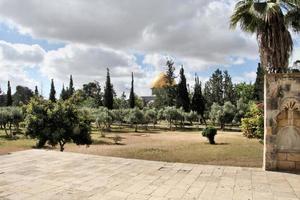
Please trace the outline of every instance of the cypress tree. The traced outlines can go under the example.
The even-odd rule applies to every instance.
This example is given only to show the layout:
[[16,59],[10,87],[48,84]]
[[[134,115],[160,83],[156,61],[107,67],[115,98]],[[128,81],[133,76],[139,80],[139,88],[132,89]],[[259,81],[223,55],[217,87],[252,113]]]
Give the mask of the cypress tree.
[[51,80],[51,85],[49,97],[49,100],[53,102],[56,102],[56,98],[55,95],[56,93],[54,84],[54,80],[52,78]]
[[68,98],[69,98],[73,95],[75,90],[73,84],[73,79],[71,74],[70,76],[69,87],[67,93],[68,91]]
[[177,86],[177,92],[176,105],[179,109],[181,107],[183,108],[185,112],[189,112],[190,108],[190,103],[189,94],[187,89],[186,80],[186,76],[185,78],[184,72],[183,65],[180,70],[180,80]]
[[60,96],[60,99],[64,100],[68,99],[68,92],[69,91],[65,90],[64,83],[62,89]]
[[132,76],[131,87],[129,99],[129,102],[130,108],[134,108],[135,106],[135,101],[134,86],[134,80],[133,73],[132,71]]
[[39,94],[38,87],[36,85],[35,88],[34,94],[35,96],[39,96]]
[[199,82],[199,78],[196,74],[195,76],[195,78],[194,93],[192,98],[191,109],[196,112],[197,112],[198,115],[200,115],[204,122],[206,124],[204,116],[205,108],[205,100],[202,94],[202,88],[200,80]]
[[7,94],[6,105],[8,106],[12,106],[13,101],[12,98],[11,90],[10,81],[8,81],[7,90]]
[[111,83],[109,70],[107,67],[107,73],[106,82],[104,90],[104,106],[108,108],[109,109],[113,109],[113,96],[114,92],[113,89],[113,85]]
[[256,75],[257,75],[256,78],[254,85],[254,93],[253,98],[258,101],[260,101],[260,102],[264,100],[264,70],[260,63],[258,63],[258,65]]
[[175,72],[174,62],[172,60],[168,60],[166,64],[167,65],[166,78],[166,82],[167,84],[165,88],[167,95],[167,100],[166,98],[167,104],[167,106],[173,106],[175,105],[176,93],[175,77],[174,70]]

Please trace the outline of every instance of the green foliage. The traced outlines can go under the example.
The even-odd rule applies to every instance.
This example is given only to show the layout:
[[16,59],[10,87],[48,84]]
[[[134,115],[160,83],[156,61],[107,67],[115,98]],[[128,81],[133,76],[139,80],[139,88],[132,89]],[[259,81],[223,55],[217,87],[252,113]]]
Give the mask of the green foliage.
[[215,144],[215,140],[214,139],[216,134],[217,136],[217,129],[214,127],[210,126],[205,128],[204,128],[202,132],[202,136],[205,137],[207,137],[209,141],[210,144]]
[[114,93],[113,86],[111,83],[109,70],[107,67],[107,71],[106,84],[104,90],[104,103],[103,101],[104,106],[111,110],[112,108],[113,110],[113,97]]
[[113,140],[115,142],[113,143],[118,144],[122,141],[122,137],[117,134],[113,137]]
[[72,102],[68,100],[63,102],[59,101],[55,103],[50,101],[45,100],[36,97],[31,100],[29,104],[25,107],[26,113],[25,121],[26,129],[26,134],[33,138],[37,138],[38,140],[37,147],[43,147],[47,143],[53,146],[60,145],[60,150],[63,151],[66,143],[72,141],[78,145],[84,144],[88,145],[92,143],[90,135],[91,127],[90,128],[91,120],[89,114],[85,111],[79,110],[74,106]]
[[73,85],[73,79],[71,74],[70,77],[69,86],[67,91],[68,97],[69,98],[74,94],[75,90],[74,86]]
[[[7,137],[12,138],[16,135],[14,134],[19,131],[19,124],[23,121],[24,117],[23,113],[21,108],[17,107],[1,107],[0,110],[0,125],[4,130],[6,134]],[[8,131],[9,129],[9,133]]]
[[206,123],[205,120],[204,114],[205,110],[205,100],[203,95],[202,94],[202,89],[200,81],[198,76],[195,77],[194,93],[192,98],[191,109],[196,112],[197,112],[197,114],[201,116],[201,117],[205,124]]
[[148,122],[152,123],[154,128],[155,128],[155,124],[157,123],[158,117],[157,111],[154,109],[148,109],[147,111],[146,109],[144,116],[145,114],[145,120]]
[[188,112],[190,113],[185,113],[185,119],[190,122],[191,126],[193,123],[193,121],[197,121],[198,115],[196,112],[192,111]]
[[241,128],[244,135],[245,136],[249,138],[256,138],[263,139],[264,133],[264,125],[263,110],[258,107],[255,103],[251,103],[249,111],[246,113],[246,117],[241,120],[242,121]]
[[39,93],[38,88],[39,87],[35,86],[34,94],[35,96],[39,96]]
[[129,108],[129,105],[127,100],[126,97],[125,93],[123,92],[121,96],[122,97],[118,97],[114,98],[114,109],[125,109]]
[[7,87],[6,102],[6,106],[12,106],[13,101],[11,91],[10,81],[8,81]]
[[209,110],[213,103],[216,103],[223,106],[224,102],[229,101],[233,104],[235,104],[236,96],[234,88],[232,82],[231,78],[227,71],[222,72],[221,70],[217,69],[212,75],[209,80],[209,81],[206,82],[204,90],[204,94],[207,108]]
[[225,102],[223,106],[218,105],[220,104],[214,103],[213,103],[212,107],[211,105],[210,118],[213,123],[217,123],[220,124],[222,130],[223,128],[224,130],[226,122],[227,123],[232,123],[233,120],[236,113],[236,109],[234,105],[230,102]]
[[183,67],[181,67],[180,72],[180,80],[178,84],[177,85],[177,92],[176,103],[176,107],[178,108],[182,107],[185,112],[189,112],[190,110],[190,103],[189,94],[187,88],[186,82],[186,78],[184,74],[184,70]]
[[102,101],[103,95],[103,93],[101,91],[101,87],[99,83],[100,82],[95,81],[87,84],[84,84],[82,89],[84,98],[89,99],[93,99],[94,103],[92,104],[96,107],[104,106],[103,105]]
[[236,113],[234,119],[234,123],[241,123],[241,119],[244,118],[249,109],[249,103],[245,103],[243,98],[239,99],[237,102],[237,106]]
[[63,100],[65,100],[69,98],[67,90],[65,90],[65,86],[63,84],[62,90],[60,95],[60,99]]
[[101,135],[104,137],[105,136],[103,132],[106,131],[110,131],[111,124],[113,123],[113,118],[112,114],[108,108],[104,107],[100,107],[99,110],[98,108],[94,114],[97,128],[101,131]]
[[209,80],[209,81],[206,82],[204,90],[204,94],[206,101],[208,109],[214,103],[216,103],[220,105],[223,105],[223,78],[222,71],[218,69],[212,74],[212,75]]
[[16,89],[16,91],[13,96],[13,104],[14,106],[18,106],[26,104],[30,101],[31,97],[35,96],[34,95],[32,90],[27,87],[21,86],[17,86]]
[[227,70],[225,70],[223,74],[223,102],[227,102],[228,101],[232,103],[233,104],[237,103],[236,102],[235,99],[236,101],[236,95],[234,91],[233,82],[232,84],[231,76],[229,75]]
[[55,98],[56,93],[54,84],[54,80],[52,78],[51,80],[51,88],[50,89],[49,100],[53,102],[56,102],[56,96]]
[[143,124],[145,121],[145,117],[143,112],[138,108],[133,108],[135,109],[130,109],[126,117],[126,121],[131,124],[135,124],[135,132],[137,132],[138,123],[139,124]]
[[129,98],[129,106],[130,108],[134,108],[135,106],[135,101],[134,86],[134,81],[133,72],[132,74],[131,88]]
[[166,96],[166,100],[167,106],[173,106],[175,105],[176,91],[176,85],[174,85],[175,81],[175,77],[174,70],[175,72],[174,62],[172,60],[168,60],[166,64],[167,66],[166,77],[166,81],[167,85],[165,86]]
[[138,109],[143,109],[144,107],[144,103],[143,99],[139,97],[136,95],[135,96],[135,107],[140,108]]
[[254,92],[254,85],[250,83],[251,84],[248,84],[244,82],[243,83],[239,83],[235,85],[235,91],[237,100],[238,99],[244,99],[242,100],[246,103],[249,103],[249,101],[253,100]]
[[264,70],[260,64],[259,62],[257,69],[256,75],[256,79],[254,85],[254,87],[253,96],[256,101],[262,102],[264,98]]
[[300,29],[299,23],[300,7],[299,0],[271,1],[267,1],[248,0],[244,1],[238,1],[230,20],[230,27],[235,29],[238,24],[243,31],[251,33],[255,33],[257,38],[262,66],[265,68],[268,73],[278,73],[285,72],[288,66],[289,58],[293,49],[293,41],[289,29],[291,26],[297,33]]
[[111,115],[113,118],[113,122],[119,123],[121,126],[122,124],[125,120],[125,118],[127,115],[129,111],[129,109],[113,109],[115,110],[110,110]]
[[171,131],[172,129],[172,125],[174,125],[176,126],[178,120],[182,121],[181,122],[181,125],[183,125],[184,117],[184,112],[182,108],[178,109],[175,107],[166,107],[163,111],[163,118],[167,120],[169,123],[169,127]]

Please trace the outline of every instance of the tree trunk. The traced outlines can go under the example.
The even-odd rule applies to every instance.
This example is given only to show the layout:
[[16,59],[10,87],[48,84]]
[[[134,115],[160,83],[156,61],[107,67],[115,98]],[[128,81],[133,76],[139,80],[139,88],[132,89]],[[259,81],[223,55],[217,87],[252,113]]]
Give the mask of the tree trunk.
[[60,147],[60,151],[63,152],[64,150],[64,146],[66,142],[64,141],[59,141]]
[[138,125],[136,123],[135,128],[135,132],[137,132],[137,127]]
[[221,123],[221,127],[220,127],[223,132],[225,129],[225,124],[223,123]]

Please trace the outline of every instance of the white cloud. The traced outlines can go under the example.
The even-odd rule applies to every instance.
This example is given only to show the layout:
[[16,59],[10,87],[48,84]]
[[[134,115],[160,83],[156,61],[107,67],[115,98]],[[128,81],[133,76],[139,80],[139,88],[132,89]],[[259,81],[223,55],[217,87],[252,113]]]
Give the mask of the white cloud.
[[242,76],[236,76],[232,77],[233,84],[234,83],[238,83],[243,82],[250,83],[248,82],[254,83],[256,78],[256,72],[254,71],[248,71],[250,72],[246,72],[242,74],[240,75]]
[[127,52],[132,50],[148,54],[166,54],[184,60],[196,60],[206,66],[198,66],[202,69],[211,64],[227,64],[229,56],[245,57],[252,59],[257,57],[257,47],[255,39],[238,31],[229,30],[229,16],[232,11],[235,1],[229,0],[224,1],[216,0],[211,1],[201,0],[187,0],[183,2],[180,0],[154,0],[150,1],[146,0],[103,0],[85,1],[81,0],[47,1],[29,0],[25,1],[11,0],[2,0],[0,3],[0,18],[5,21],[9,21],[19,28],[20,32],[25,32],[37,37],[49,39],[53,39],[71,43],[80,43],[88,45],[99,45],[121,50]]
[[3,89],[5,88],[8,80],[10,80],[13,88],[17,85],[24,85],[28,86],[32,88],[38,83],[33,79],[27,75],[26,70],[29,68],[35,67],[42,62],[45,54],[45,51],[38,45],[13,44],[4,41],[0,41],[0,83]]
[[124,53],[124,52],[106,48],[98,47],[93,47],[77,44],[71,44],[59,49],[47,52],[43,63],[41,63],[41,72],[50,78],[53,78],[60,83],[64,82],[67,83],[69,79],[69,75],[72,74],[75,80],[75,85],[77,88],[90,81],[96,80],[103,84],[104,84],[106,77],[106,69],[109,67],[112,81],[118,93],[119,93],[126,89],[126,84],[130,84],[131,72],[134,72],[135,77],[142,79],[144,75],[140,66],[136,64],[136,59],[134,56]]
[[3,41],[0,41],[0,43],[1,59],[6,62],[11,62],[9,63],[14,64],[33,65],[42,62],[45,52],[39,45],[34,45],[18,44],[14,44]]

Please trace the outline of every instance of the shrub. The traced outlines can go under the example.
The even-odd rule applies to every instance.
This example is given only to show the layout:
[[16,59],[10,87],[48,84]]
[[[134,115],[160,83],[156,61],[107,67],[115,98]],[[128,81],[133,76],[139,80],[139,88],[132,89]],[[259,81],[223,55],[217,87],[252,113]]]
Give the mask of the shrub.
[[209,141],[210,144],[215,144],[214,138],[217,133],[217,129],[214,127],[207,127],[203,129],[202,134],[203,137],[207,137]]
[[26,134],[33,138],[38,138],[37,148],[41,148],[47,143],[53,146],[60,145],[60,150],[63,151],[66,143],[72,141],[78,145],[84,144],[88,145],[92,143],[90,134],[91,130],[91,119],[88,112],[78,110],[71,101],[58,101],[56,104],[50,101],[44,100],[38,97],[33,98],[25,108],[26,112],[25,122]]
[[250,106],[249,112],[246,113],[246,117],[241,120],[241,128],[244,136],[248,138],[254,138],[263,139],[264,133],[264,125],[263,110],[258,107],[255,103],[252,103]]
[[122,141],[122,137],[116,134],[113,138],[113,142],[114,140],[115,144],[120,144],[118,143]]

